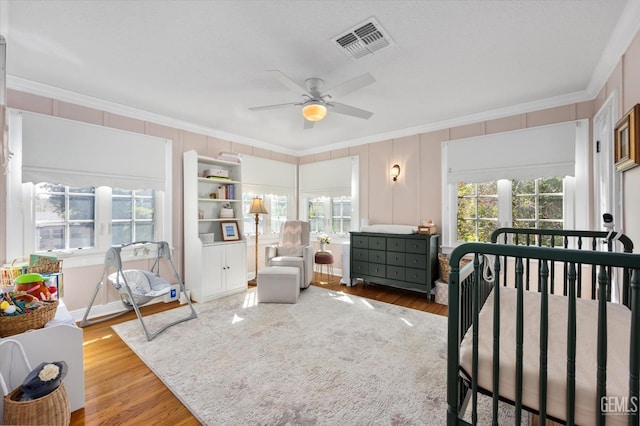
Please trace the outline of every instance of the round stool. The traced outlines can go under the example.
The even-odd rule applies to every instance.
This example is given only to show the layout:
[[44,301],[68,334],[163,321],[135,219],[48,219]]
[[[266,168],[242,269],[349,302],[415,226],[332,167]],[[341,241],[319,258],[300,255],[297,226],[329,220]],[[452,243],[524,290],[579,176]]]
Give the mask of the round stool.
[[[333,275],[333,264],[334,260],[331,251],[319,251],[315,253],[314,260],[316,265],[319,265],[320,279],[320,283],[328,283],[329,277],[331,275]],[[323,269],[323,265],[327,265],[327,281],[325,282],[322,281]]]

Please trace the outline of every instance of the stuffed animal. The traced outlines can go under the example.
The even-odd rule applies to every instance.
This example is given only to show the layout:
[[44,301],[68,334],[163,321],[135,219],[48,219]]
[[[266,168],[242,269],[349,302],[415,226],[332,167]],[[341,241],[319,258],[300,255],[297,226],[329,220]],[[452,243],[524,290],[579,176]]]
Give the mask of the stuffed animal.
[[29,273],[21,275],[15,279],[15,291],[24,291],[32,295],[41,300],[46,301],[51,300],[51,294],[48,287],[45,283],[48,279],[37,273]]

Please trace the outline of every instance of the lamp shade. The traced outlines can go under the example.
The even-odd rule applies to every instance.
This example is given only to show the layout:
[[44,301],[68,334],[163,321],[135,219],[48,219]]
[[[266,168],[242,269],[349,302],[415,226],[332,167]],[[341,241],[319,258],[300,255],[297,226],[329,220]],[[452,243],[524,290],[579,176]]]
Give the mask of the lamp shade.
[[268,214],[268,212],[265,207],[262,199],[258,197],[256,197],[251,200],[250,208],[248,213],[255,214]]
[[305,104],[302,109],[303,116],[310,121],[320,121],[326,116],[327,110],[326,106],[322,104],[315,101],[310,102]]

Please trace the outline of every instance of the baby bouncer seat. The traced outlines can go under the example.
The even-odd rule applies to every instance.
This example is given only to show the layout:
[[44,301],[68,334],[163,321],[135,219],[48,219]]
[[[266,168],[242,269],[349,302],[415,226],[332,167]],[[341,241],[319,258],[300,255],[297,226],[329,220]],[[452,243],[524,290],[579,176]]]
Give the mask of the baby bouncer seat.
[[[156,242],[140,241],[109,248],[105,256],[104,269],[90,303],[80,323],[82,327],[115,318],[128,312],[134,310],[141,324],[148,341],[150,341],[166,329],[179,323],[198,317],[186,291],[185,285],[177,271],[171,259],[171,253],[168,243],[164,241]],[[188,303],[190,310],[189,315],[164,325],[154,332],[150,332],[145,323],[139,307],[150,302],[154,299],[169,294],[172,285],[160,276],[160,267],[161,259],[165,259],[171,269],[174,278],[179,285],[181,293]],[[118,292],[125,309],[115,314],[90,321],[88,317],[97,295],[103,284],[105,277]],[[131,248],[135,257],[139,251],[146,253],[150,251],[150,246],[157,248],[157,254],[153,264],[149,271],[136,269],[122,270],[122,249]]]

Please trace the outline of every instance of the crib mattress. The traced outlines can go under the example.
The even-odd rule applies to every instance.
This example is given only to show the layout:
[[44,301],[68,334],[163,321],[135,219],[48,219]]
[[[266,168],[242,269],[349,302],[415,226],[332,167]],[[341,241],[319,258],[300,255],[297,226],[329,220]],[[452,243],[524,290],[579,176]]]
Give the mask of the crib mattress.
[[[576,424],[594,424],[597,411],[596,380],[597,376],[597,301],[577,299],[577,324],[576,337],[577,346],[576,363],[576,391],[575,414]],[[551,295],[549,299],[549,326],[547,384],[547,415],[560,419],[566,419],[567,315],[567,297]],[[628,397],[629,346],[631,311],[623,305],[608,303],[607,308],[608,323],[607,378],[607,396]],[[539,410],[539,359],[540,293],[524,291],[523,397],[523,405],[534,410]],[[501,396],[515,402],[516,289],[500,287],[500,361],[499,392]],[[479,314],[479,376],[477,380],[479,388],[491,391],[493,386],[492,372],[493,368],[493,291]],[[463,339],[460,350],[461,373],[469,379],[472,368],[472,329],[470,328]],[[623,415],[607,415],[607,424],[627,424],[628,418]]]

